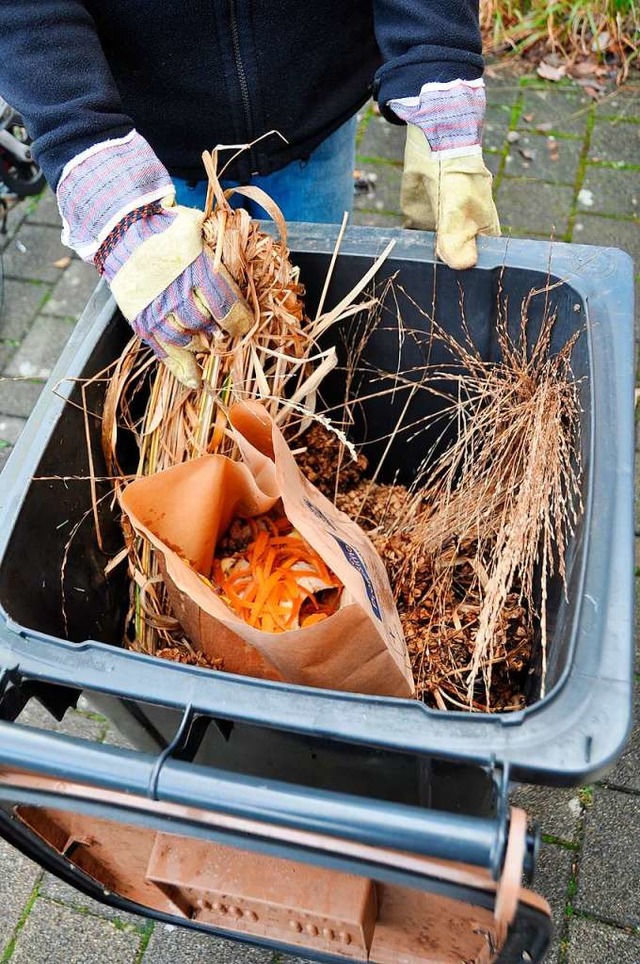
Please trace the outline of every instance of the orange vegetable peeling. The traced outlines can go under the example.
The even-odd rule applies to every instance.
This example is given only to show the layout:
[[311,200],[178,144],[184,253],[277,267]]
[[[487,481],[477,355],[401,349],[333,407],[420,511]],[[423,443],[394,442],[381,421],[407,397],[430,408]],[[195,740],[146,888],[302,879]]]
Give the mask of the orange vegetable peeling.
[[287,518],[272,512],[249,519],[235,519],[217,548],[210,579],[206,580],[234,612],[250,625],[265,632],[278,633],[314,625],[329,617],[338,608],[343,587],[340,581],[328,568],[318,554],[294,528]]

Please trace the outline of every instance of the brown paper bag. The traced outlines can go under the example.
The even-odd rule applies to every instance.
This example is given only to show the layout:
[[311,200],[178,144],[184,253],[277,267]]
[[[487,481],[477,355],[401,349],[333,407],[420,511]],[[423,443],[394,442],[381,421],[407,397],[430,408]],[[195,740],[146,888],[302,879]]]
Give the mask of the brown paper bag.
[[[257,401],[235,405],[228,414],[243,460],[236,462],[219,455],[201,457],[129,484],[122,496],[122,506],[137,531],[145,535],[159,552],[174,613],[191,641],[210,658],[222,658],[226,671],[306,685],[363,693],[407,697],[414,694],[413,678],[402,630],[383,563],[363,531],[303,477],[281,433],[266,410]],[[282,498],[285,515],[344,585],[342,606],[321,623],[300,629],[271,634],[247,625],[198,575],[210,576],[217,543],[235,517],[253,517],[270,510]]]

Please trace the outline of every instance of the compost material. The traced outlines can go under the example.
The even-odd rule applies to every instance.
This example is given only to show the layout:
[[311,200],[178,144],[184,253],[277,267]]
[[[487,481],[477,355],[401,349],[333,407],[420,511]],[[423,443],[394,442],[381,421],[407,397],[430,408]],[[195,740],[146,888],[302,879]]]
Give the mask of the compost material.
[[[404,326],[398,279],[384,281],[382,295],[367,289],[390,249],[389,245],[349,294],[327,312],[325,303],[341,233],[314,318],[305,314],[301,281],[286,249],[286,224],[272,201],[256,188],[236,189],[270,212],[281,237],[266,234],[243,210],[233,210],[217,179],[214,158],[204,155],[210,182],[203,235],[216,263],[225,265],[254,311],[255,325],[244,338],[233,340],[218,332],[196,352],[203,379],[200,389],[188,391],[135,339],[119,359],[107,393],[103,422],[103,450],[124,509],[130,491],[138,492],[168,472],[189,476],[209,458],[237,469],[246,454],[229,412],[258,402],[287,455],[292,480],[303,469],[309,505],[287,505],[282,481],[264,491],[249,512],[229,506],[211,529],[213,499],[204,499],[197,485],[174,519],[174,530],[160,538],[153,507],[124,521],[132,590],[130,643],[135,648],[191,661],[194,647],[225,670],[310,685],[390,695],[417,694],[436,707],[490,712],[520,709],[528,698],[544,695],[548,644],[546,614],[550,580],[566,583],[565,556],[581,508],[579,424],[579,391],[569,367],[577,334],[559,350],[551,349],[555,315],[546,291],[532,291],[522,302],[520,324],[514,322],[498,287],[494,359],[485,359],[474,345],[460,303],[452,321],[458,340],[415,303],[425,322],[414,333]],[[365,621],[356,634],[340,623],[351,663],[338,659],[324,678],[315,671],[334,660],[326,654],[329,625],[346,620],[350,607],[341,596],[339,608],[307,628],[288,626],[276,604],[262,629],[253,624],[263,593],[234,611],[220,598],[224,580],[213,564],[215,548],[235,518],[270,512],[281,497],[285,515],[311,544],[324,529],[321,557],[360,605]],[[362,400],[359,388],[365,371],[372,397],[408,391],[408,400],[377,464],[369,465],[348,434]],[[423,454],[409,489],[383,483],[383,463],[396,437],[413,438]],[[366,370],[367,339],[388,324],[384,314],[395,306],[398,355],[390,369]],[[118,439],[126,431],[140,454],[135,475],[142,476],[126,490]],[[333,370],[345,381],[342,409],[321,409],[323,381]],[[275,641],[296,633],[317,634],[317,649],[296,648],[293,661]],[[410,402],[421,392],[429,395],[426,410],[438,409],[415,426],[402,423]],[[373,657],[372,640],[394,671],[375,682],[367,667]],[[530,301],[545,294],[544,318],[537,330],[529,330]],[[425,365],[403,370],[405,340],[418,348]],[[339,321],[348,356],[341,371],[338,367]],[[336,518],[352,522],[347,537],[336,539]],[[185,506],[198,508],[199,524],[185,526]],[[315,512],[316,527],[305,530],[304,515]],[[430,362],[433,344],[442,360],[437,366]],[[344,562],[360,575],[352,584]],[[202,630],[214,615],[217,629]],[[226,644],[220,649],[220,620]],[[139,402],[149,395],[141,416]]]
[[[313,425],[301,441],[307,447],[296,457],[301,469],[330,497],[335,496],[336,506],[352,518],[357,517],[383,560],[389,575],[410,656],[417,697],[434,708],[503,712],[522,708],[535,653],[535,625],[529,607],[520,600],[519,584],[515,583],[504,604],[496,633],[490,701],[486,699],[482,686],[478,684],[470,707],[466,692],[466,681],[471,668],[479,619],[483,604],[482,583],[478,578],[477,545],[470,543],[460,549],[456,563],[456,578],[443,590],[441,575],[443,559],[437,555],[424,558],[418,577],[411,587],[402,579],[407,553],[406,532],[397,531],[397,525],[413,499],[410,491],[406,486],[369,482],[367,460],[361,453],[356,463],[342,460],[339,439],[321,425]],[[429,502],[425,494],[424,507]]]
[[204,581],[250,625],[274,633],[303,628],[324,621],[337,611],[342,597],[343,586],[321,557],[293,526],[280,508],[260,516],[234,519],[225,535],[218,543],[210,578]]

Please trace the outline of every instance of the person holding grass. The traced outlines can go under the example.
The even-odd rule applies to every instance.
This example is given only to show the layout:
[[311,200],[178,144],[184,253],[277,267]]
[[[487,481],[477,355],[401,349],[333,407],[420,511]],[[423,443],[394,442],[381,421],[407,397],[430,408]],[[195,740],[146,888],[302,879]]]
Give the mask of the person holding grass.
[[[189,348],[195,332],[218,325],[234,333],[246,330],[251,318],[232,279],[223,270],[215,272],[202,244],[201,229],[205,190],[200,154],[216,145],[246,145],[225,173],[225,184],[257,184],[273,197],[288,221],[338,222],[352,205],[356,112],[373,95],[387,120],[408,125],[401,202],[408,226],[437,231],[437,255],[452,268],[465,269],[476,264],[476,236],[501,231],[480,146],[485,106],[478,0],[352,0],[348,5],[329,0],[271,0],[269,4],[246,0],[4,0],[0,6],[0,93],[21,112],[33,141],[33,151],[57,197],[63,221],[63,241],[100,270],[133,328],[186,384],[190,384]],[[261,209],[246,201],[252,216],[260,216]]]

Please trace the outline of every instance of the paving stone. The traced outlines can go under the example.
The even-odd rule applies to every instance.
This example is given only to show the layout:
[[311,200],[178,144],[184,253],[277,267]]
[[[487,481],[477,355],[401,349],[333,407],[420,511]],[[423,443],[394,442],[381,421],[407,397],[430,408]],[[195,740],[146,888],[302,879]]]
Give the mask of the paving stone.
[[0,340],[9,340],[17,342],[23,338],[31,325],[43,301],[51,290],[49,285],[39,283],[35,284],[28,281],[5,279],[4,284],[2,304],[0,310]]
[[0,474],[4,468],[13,449],[13,446],[9,445],[0,445]]
[[28,208],[25,202],[14,202],[8,211],[5,220],[4,215],[4,210],[0,208],[0,224],[4,223],[6,233],[0,234],[0,250],[7,248],[20,226],[26,219],[28,212]]
[[73,330],[73,321],[52,316],[39,315],[5,370],[6,375],[32,378],[48,378],[62,350]]
[[0,371],[4,370],[4,368],[9,362],[13,353],[16,351],[16,347],[13,343],[0,341]]
[[[640,171],[622,170],[593,166],[588,166],[582,189],[578,196],[578,210],[595,212],[618,216],[636,216],[640,222]],[[640,142],[640,127],[637,135]]]
[[72,709],[67,710],[62,721],[58,721],[35,699],[31,699],[27,704],[18,718],[18,722],[23,725],[52,731],[88,741],[95,742],[101,741],[105,728],[105,724],[92,719]]
[[357,112],[357,121],[358,125],[365,125],[376,113],[374,101],[370,100]]
[[41,873],[41,868],[0,838],[0,960],[3,960],[3,951],[10,940],[24,910],[25,905]]
[[28,418],[31,413],[36,402],[44,387],[45,379],[35,380],[14,380],[4,377],[0,377],[0,414]]
[[358,146],[357,152],[358,157],[381,158],[403,164],[406,128],[391,123],[381,116],[373,116],[369,121],[364,134]]
[[274,959],[272,952],[244,944],[240,944],[186,929],[157,923],[142,960],[142,964],[212,964],[270,964]]
[[138,749],[130,739],[120,732],[113,726],[109,726],[106,731],[104,736],[103,743],[107,745],[127,749]]
[[579,911],[597,916],[625,926],[640,926],[640,797],[616,791],[596,787],[592,806],[586,813],[585,833],[575,905]]
[[489,68],[485,74],[486,96],[488,109],[503,107],[510,109],[520,95],[521,90],[516,74],[510,79],[495,79],[490,76],[491,68]]
[[519,785],[510,792],[510,805],[524,809],[531,822],[539,824],[543,834],[551,835],[571,843],[576,843],[578,835],[578,826],[581,813],[581,806],[577,789],[551,788],[541,786]]
[[596,104],[596,118],[609,117],[620,119],[636,118],[640,121],[640,83],[627,82],[614,93]]
[[556,132],[581,136],[585,134],[591,101],[588,96],[573,90],[564,91],[556,89],[533,89],[525,88],[519,125],[535,129],[540,124],[552,124],[551,130]]
[[616,161],[637,166],[639,164],[638,145],[640,141],[640,127],[635,123],[603,121],[596,120],[591,136],[589,155],[589,160]]
[[543,844],[539,854],[535,878],[532,889],[543,896],[550,904],[552,913],[553,929],[552,939],[545,960],[546,964],[556,964],[564,931],[567,894],[571,872],[573,855],[572,851],[558,846]]
[[498,174],[503,158],[502,153],[492,152],[485,150],[483,155],[485,164],[488,169],[494,177]]
[[[634,725],[630,739],[624,752],[613,770],[603,779],[608,786],[622,787],[640,792],[640,683],[636,682],[634,696]],[[640,633],[637,638],[640,640]],[[640,605],[639,600],[636,605]]]
[[52,226],[61,229],[61,218],[58,209],[54,192],[48,186],[43,193],[37,200],[33,207],[29,212],[28,219],[29,223],[35,223],[48,226]]
[[628,252],[634,260],[637,266],[640,262],[640,231],[637,224],[629,221],[623,221],[579,212],[574,229],[573,240],[578,243],[617,247]]
[[638,964],[640,960],[640,936],[629,934],[601,922],[577,917],[571,920],[569,927],[568,960],[569,964]]
[[69,250],[60,242],[60,231],[56,228],[24,223],[3,253],[4,271],[6,276],[11,277],[28,278],[52,282],[58,281],[62,269],[55,267],[55,261],[69,256]]
[[64,272],[53,290],[51,297],[42,309],[42,315],[53,315],[77,319],[83,311],[99,280],[99,276],[94,267],[76,259]]
[[363,170],[368,174],[374,174],[376,179],[370,192],[356,195],[354,203],[354,212],[366,211],[378,211],[385,214],[391,214],[400,216],[400,190],[402,171],[390,165],[382,164],[369,164]]
[[511,106],[500,106],[494,107],[488,106],[486,112],[483,130],[483,148],[491,150],[502,151],[505,146],[511,119]]
[[99,718],[100,721],[106,726],[108,723],[107,717],[103,715],[100,711],[96,710],[90,699],[88,699],[83,693],[78,699],[77,706],[77,710],[86,713],[90,713]]
[[505,172],[511,176],[525,176],[533,179],[574,185],[581,157],[582,143],[578,140],[556,139],[549,135],[530,133],[521,133],[518,141],[510,145],[509,155],[506,160]]
[[7,443],[12,446],[16,443],[26,423],[26,419],[0,415],[0,444]]
[[40,895],[70,907],[93,915],[141,929],[148,927],[148,919],[140,916],[128,913],[93,899],[51,874],[45,873],[39,891]]
[[113,924],[43,899],[38,899],[35,904],[19,935],[12,958],[12,964],[107,964],[134,964],[140,945],[141,937],[138,932],[116,928]]
[[505,235],[509,230],[514,234],[526,236],[532,233],[561,239],[567,231],[569,213],[572,197],[572,188],[522,178],[504,177],[499,187],[497,206]]

